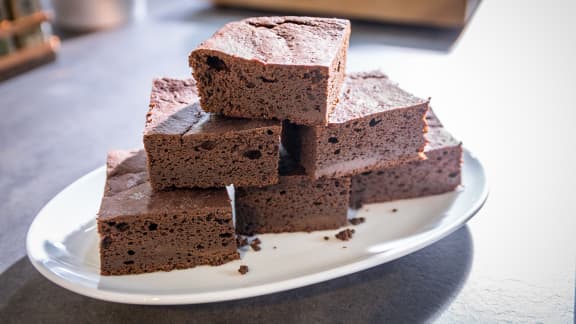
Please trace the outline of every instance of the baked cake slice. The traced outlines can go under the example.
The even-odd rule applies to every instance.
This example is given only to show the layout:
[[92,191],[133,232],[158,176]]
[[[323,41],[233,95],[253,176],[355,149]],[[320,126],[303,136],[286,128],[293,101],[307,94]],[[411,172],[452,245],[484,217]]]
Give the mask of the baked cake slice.
[[429,116],[432,122],[426,136],[429,142],[425,150],[426,160],[406,162],[396,167],[372,170],[353,177],[352,184],[350,206],[357,209],[366,203],[385,202],[400,199],[414,198],[444,193],[455,190],[461,183],[462,144],[443,128],[437,125],[442,125],[432,112]]
[[278,184],[260,188],[248,187],[235,188],[236,227],[237,233],[249,235],[257,233],[311,231],[333,229],[346,225],[350,186],[350,178],[311,180],[304,172],[303,168],[297,164],[286,155],[282,155],[279,179]]
[[107,176],[104,195],[97,218],[98,232],[100,236],[100,251],[101,271],[102,275],[121,275],[189,268],[199,265],[218,265],[240,258],[236,247],[231,205],[225,189],[186,189],[158,192],[152,190],[146,170],[146,154],[141,150],[136,151],[109,151],[107,162]]
[[313,178],[350,176],[374,169],[389,167],[411,160],[420,160],[424,158],[423,152],[426,142],[424,135],[426,127],[425,116],[428,109],[429,100],[418,98],[401,89],[384,74],[378,71],[374,72],[354,73],[346,77],[340,98],[340,102],[330,116],[328,125],[311,127],[284,123],[282,142],[290,154],[295,155],[305,169],[307,174]]
[[342,18],[289,17],[265,17],[251,18],[227,24],[192,52],[189,57],[189,63],[193,70],[193,76],[197,81],[203,109],[210,112],[221,113],[227,116],[262,119],[290,120],[298,124],[313,125],[325,125],[328,120],[328,115],[335,106],[344,77],[351,22]]
[[163,78],[154,80],[144,133],[144,144],[147,155],[151,185],[155,190],[196,187],[200,188],[223,187],[232,184],[243,186],[264,186],[278,182],[278,167],[281,125],[279,121],[229,118],[203,111],[199,104],[195,81],[191,79],[180,79]]

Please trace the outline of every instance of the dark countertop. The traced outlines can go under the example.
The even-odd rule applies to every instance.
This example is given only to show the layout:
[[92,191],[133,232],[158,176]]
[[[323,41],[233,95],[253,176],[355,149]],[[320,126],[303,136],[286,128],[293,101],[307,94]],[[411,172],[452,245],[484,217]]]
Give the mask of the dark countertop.
[[187,53],[222,24],[254,13],[175,4],[159,8],[149,19],[121,29],[65,39],[58,61],[0,84],[0,221],[0,322],[231,322],[421,322],[435,320],[442,322],[570,322],[574,320],[576,245],[576,208],[572,202],[576,180],[573,124],[576,119],[574,91],[576,84],[576,41],[570,31],[576,30],[576,23],[566,9],[567,3],[538,8],[522,2],[510,5],[482,2],[475,17],[457,41],[458,32],[354,23],[348,64],[351,71],[381,67],[404,86],[422,96],[433,96],[433,105],[447,127],[484,161],[493,191],[483,210],[465,227],[432,246],[388,264],[341,278],[291,291],[237,301],[199,305],[150,307],[115,304],[79,296],[51,283],[34,270],[25,255],[25,237],[28,226],[42,206],[68,184],[104,163],[107,149],[139,147],[152,77],[162,76],[188,77]]

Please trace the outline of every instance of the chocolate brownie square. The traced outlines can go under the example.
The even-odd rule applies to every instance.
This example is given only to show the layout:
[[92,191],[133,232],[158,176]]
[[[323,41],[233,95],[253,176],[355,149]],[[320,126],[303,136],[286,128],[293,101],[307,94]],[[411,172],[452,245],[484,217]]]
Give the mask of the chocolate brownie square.
[[430,127],[427,136],[429,142],[425,150],[427,159],[422,161],[413,161],[401,164],[395,167],[369,171],[353,177],[350,207],[359,208],[365,203],[385,202],[400,199],[413,198],[444,193],[455,190],[461,184],[461,172],[462,150],[461,142],[452,137],[443,127]]
[[335,229],[347,224],[347,215],[350,187],[350,178],[311,180],[304,172],[303,168],[292,161],[286,156],[282,156],[279,180],[278,184],[261,188],[247,187],[235,188],[236,228],[237,233],[249,235],[256,233],[272,233],[322,230]]
[[353,73],[346,77],[338,105],[330,116],[328,125],[311,127],[285,123],[283,131],[282,142],[289,152],[297,157],[308,174],[315,179],[322,177],[337,177],[353,175],[373,169],[388,167],[407,161],[424,159],[423,152],[426,141],[424,136],[426,127],[425,117],[429,100],[418,98],[401,89],[381,72]]
[[262,119],[290,120],[295,123],[309,125],[325,125],[328,121],[327,117],[334,107],[344,78],[347,51],[350,32],[350,21],[341,19],[304,17],[258,17],[227,24],[192,52],[189,57],[189,64],[198,83],[201,105],[206,111],[223,114],[229,116]]
[[183,189],[171,191],[155,192],[151,188],[146,170],[146,156],[144,151],[111,151],[108,155],[105,191],[97,218],[98,231],[100,236],[101,275],[120,275],[188,268],[200,265],[219,265],[240,258],[236,248],[231,205],[225,189]]
[[204,112],[199,105],[195,81],[191,79],[183,80],[164,78],[154,80],[144,134],[144,144],[148,158],[149,175],[152,186],[155,190],[196,187],[202,188],[221,187],[231,184],[242,186],[263,186],[278,182],[278,166],[281,125],[279,121],[238,119],[225,117]]

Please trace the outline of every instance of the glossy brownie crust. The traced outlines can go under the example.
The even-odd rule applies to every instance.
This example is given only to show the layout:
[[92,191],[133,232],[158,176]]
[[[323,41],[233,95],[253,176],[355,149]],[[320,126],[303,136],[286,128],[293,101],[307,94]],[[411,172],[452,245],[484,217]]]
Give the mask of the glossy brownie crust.
[[204,112],[199,106],[196,85],[193,79],[183,80],[163,78],[154,80],[144,135],[144,144],[148,159],[151,184],[156,191],[171,188],[186,188],[197,187],[201,188],[222,187],[231,184],[242,186],[261,186],[278,183],[278,166],[281,126],[279,121],[228,118]]
[[189,64],[197,81],[202,107],[207,111],[234,117],[286,120],[305,125],[326,125],[329,114],[336,104],[344,77],[350,30],[350,21],[340,19],[303,17],[258,17],[230,23],[226,25],[192,52],[189,57]]
[[239,258],[235,242],[231,205],[225,189],[186,189],[162,192],[153,192],[149,182],[146,170],[146,157],[144,151],[112,151],[108,154],[106,187],[97,220],[100,243],[101,275],[121,275],[189,268],[199,265],[219,265]]
[[240,234],[251,235],[257,233],[273,233],[323,230],[334,229],[346,225],[350,186],[350,178],[312,180],[306,175],[301,167],[290,163],[285,163],[283,157],[279,184],[261,188],[236,188],[235,206],[236,210],[236,231]]
[[462,148],[461,143],[455,139],[444,129],[440,127],[430,127],[427,137],[430,142],[425,151],[428,160],[407,162],[396,167],[365,172],[352,178],[352,188],[350,204],[351,208],[360,208],[363,204],[390,201],[400,199],[414,198],[444,193],[455,190],[461,184],[461,170]]
[[380,72],[355,73],[346,77],[339,103],[330,117],[330,122],[326,127],[320,126],[311,127],[285,123],[283,131],[282,142],[289,152],[297,157],[309,176],[315,179],[323,177],[338,177],[354,175],[374,169],[394,166],[407,161],[423,159],[423,152],[426,141],[424,136],[426,128],[425,116],[428,109],[428,100],[420,99],[404,91]]

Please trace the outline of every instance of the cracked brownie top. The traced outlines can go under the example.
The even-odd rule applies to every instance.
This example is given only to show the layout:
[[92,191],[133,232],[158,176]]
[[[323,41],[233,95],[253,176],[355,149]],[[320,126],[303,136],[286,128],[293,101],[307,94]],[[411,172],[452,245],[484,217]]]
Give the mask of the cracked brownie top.
[[212,37],[201,44],[198,49],[219,51],[229,55],[249,60],[254,60],[269,64],[316,65],[328,65],[334,60],[342,43],[350,36],[350,21],[343,19],[307,17],[299,17],[287,16],[285,17],[267,17],[249,18],[241,21],[229,23],[215,33]]

